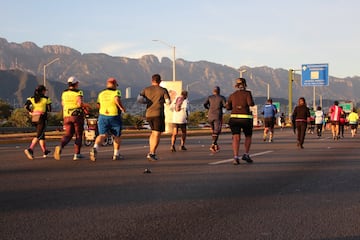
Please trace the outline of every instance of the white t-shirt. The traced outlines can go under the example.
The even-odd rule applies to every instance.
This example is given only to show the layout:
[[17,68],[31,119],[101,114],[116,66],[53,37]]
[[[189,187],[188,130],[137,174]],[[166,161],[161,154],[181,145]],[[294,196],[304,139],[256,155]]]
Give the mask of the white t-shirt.
[[323,122],[324,115],[323,111],[319,110],[318,109],[315,113],[315,124],[322,124]]
[[173,120],[172,123],[181,124],[187,123],[187,118],[189,111],[189,104],[187,99],[184,99],[181,105],[180,111],[176,111],[175,108],[176,101],[173,101],[173,102],[170,107],[170,108],[173,112],[172,111],[173,116]]

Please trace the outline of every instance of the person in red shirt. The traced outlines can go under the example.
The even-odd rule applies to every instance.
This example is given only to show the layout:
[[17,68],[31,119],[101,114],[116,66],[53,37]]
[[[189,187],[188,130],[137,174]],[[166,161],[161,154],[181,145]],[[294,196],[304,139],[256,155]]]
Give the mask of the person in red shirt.
[[339,130],[340,118],[342,110],[341,109],[338,101],[334,101],[334,104],[329,108],[329,112],[330,118],[332,135],[334,140],[338,140],[339,138]]

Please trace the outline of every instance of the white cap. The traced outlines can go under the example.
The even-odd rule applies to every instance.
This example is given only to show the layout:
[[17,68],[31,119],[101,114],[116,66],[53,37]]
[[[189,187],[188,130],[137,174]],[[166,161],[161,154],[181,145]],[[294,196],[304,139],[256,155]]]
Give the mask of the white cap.
[[72,76],[68,78],[67,82],[70,84],[74,84],[79,83],[79,81],[76,77]]

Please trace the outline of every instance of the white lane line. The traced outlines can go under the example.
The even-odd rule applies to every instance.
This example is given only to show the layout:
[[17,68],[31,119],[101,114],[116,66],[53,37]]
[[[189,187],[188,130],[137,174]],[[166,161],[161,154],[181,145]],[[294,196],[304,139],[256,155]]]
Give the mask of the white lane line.
[[[147,148],[150,146],[140,146],[138,147],[121,147],[120,150],[121,153],[127,151],[131,150],[135,150]],[[98,153],[112,152],[114,151],[112,146],[105,146],[103,147],[99,147],[98,149]],[[88,151],[83,151],[86,150],[82,148],[81,150],[81,154],[85,157],[85,160],[89,155],[90,149],[93,149],[90,146]],[[65,157],[72,156],[75,154],[73,153],[64,153],[60,155]],[[53,158],[53,151],[46,157],[47,158]],[[37,156],[33,158],[36,159],[41,159],[45,157],[41,156]]]
[[[225,163],[232,162],[233,160],[233,158],[229,159],[228,159],[215,162],[207,163],[210,165],[216,165]],[[253,153],[255,154],[250,154],[251,158],[253,156],[258,156],[266,154],[273,152],[274,151],[263,151],[265,152]]]

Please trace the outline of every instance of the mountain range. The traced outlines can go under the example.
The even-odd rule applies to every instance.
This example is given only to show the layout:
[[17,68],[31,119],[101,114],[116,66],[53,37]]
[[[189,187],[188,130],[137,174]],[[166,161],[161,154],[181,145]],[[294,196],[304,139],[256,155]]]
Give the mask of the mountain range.
[[[44,83],[44,68],[46,72],[46,78],[45,82],[55,106],[59,106],[61,93],[66,87],[67,77],[76,76],[80,81],[80,86],[84,91],[85,101],[94,101],[98,92],[104,88],[107,77],[116,77],[124,97],[126,88],[131,88],[132,97],[136,97],[139,91],[151,83],[151,76],[155,73],[159,73],[163,80],[172,80],[172,61],[168,58],[159,59],[153,55],[146,55],[138,59],[112,56],[101,53],[82,53],[69,47],[58,45],[47,45],[39,48],[35,43],[29,42],[18,43],[8,42],[5,38],[0,38],[0,80],[1,84],[0,93],[0,98],[16,106],[22,106],[27,97],[31,96],[36,86]],[[189,100],[203,99],[210,94],[214,86],[221,86],[221,94],[227,96],[233,92],[235,80],[239,75],[241,70],[243,77],[247,79],[248,87],[253,93],[255,98],[265,99],[268,94],[273,98],[288,100],[288,69],[276,69],[266,66],[257,67],[241,66],[237,69],[221,64],[204,61],[192,62],[180,58],[176,60],[176,80],[182,80],[183,88],[189,90]],[[360,82],[360,77],[337,78],[330,75],[329,80],[329,86],[315,87],[315,98],[318,104],[319,99],[338,100],[349,100],[359,102]],[[311,105],[314,97],[314,87],[301,87],[301,77],[300,72],[296,72],[293,84],[293,103],[299,96],[304,96]],[[301,68],[295,65],[294,69]],[[329,68],[331,73],[331,64]]]

